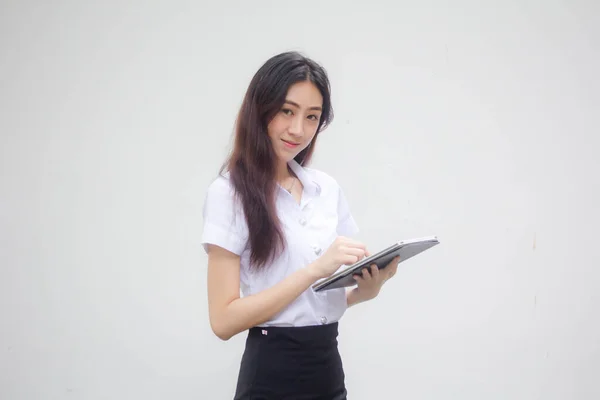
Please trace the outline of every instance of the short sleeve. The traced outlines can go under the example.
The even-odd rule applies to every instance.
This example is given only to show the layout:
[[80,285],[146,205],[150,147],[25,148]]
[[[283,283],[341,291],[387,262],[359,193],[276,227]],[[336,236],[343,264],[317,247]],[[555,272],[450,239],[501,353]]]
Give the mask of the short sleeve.
[[351,213],[349,205],[344,193],[340,187],[338,193],[338,220],[337,231],[338,235],[345,236],[351,236],[355,235],[360,231]]
[[246,246],[248,235],[247,225],[243,213],[242,208],[236,200],[234,191],[228,178],[220,176],[209,186],[205,199],[203,210],[203,229],[201,242],[206,252],[208,244],[216,245],[240,256]]

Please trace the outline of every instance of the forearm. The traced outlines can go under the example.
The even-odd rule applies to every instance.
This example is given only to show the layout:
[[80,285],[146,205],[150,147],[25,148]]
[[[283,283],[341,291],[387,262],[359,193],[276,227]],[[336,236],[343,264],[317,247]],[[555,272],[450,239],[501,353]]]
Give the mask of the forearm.
[[349,308],[355,305],[369,300],[368,298],[364,298],[356,287],[354,287],[354,288],[346,290],[346,295],[347,307]]
[[311,272],[310,265],[293,273],[280,282],[273,286],[258,293],[246,297],[238,298],[230,302],[220,314],[214,330],[221,339],[226,340],[241,332],[265,322],[281,311],[298,297],[314,283],[317,279]]
[[356,291],[353,290],[355,289],[349,289],[345,291],[347,292],[346,293],[347,307],[349,308],[359,303],[359,300]]

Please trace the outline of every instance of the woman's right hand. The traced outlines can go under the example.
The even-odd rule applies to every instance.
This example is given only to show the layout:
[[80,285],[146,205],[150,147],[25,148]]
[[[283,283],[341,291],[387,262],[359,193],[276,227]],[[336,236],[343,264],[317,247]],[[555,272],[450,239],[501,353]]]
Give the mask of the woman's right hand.
[[365,245],[360,242],[345,237],[339,236],[335,240],[330,246],[325,253],[314,262],[308,266],[310,272],[317,280],[331,275],[338,270],[341,265],[351,265],[362,259],[368,252]]

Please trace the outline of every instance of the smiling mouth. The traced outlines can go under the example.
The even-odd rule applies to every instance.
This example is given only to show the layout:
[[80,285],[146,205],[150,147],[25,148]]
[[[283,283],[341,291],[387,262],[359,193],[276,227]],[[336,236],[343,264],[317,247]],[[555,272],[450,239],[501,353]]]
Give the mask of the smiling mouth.
[[283,139],[281,140],[287,145],[293,147],[297,146],[301,143],[296,143],[287,141]]

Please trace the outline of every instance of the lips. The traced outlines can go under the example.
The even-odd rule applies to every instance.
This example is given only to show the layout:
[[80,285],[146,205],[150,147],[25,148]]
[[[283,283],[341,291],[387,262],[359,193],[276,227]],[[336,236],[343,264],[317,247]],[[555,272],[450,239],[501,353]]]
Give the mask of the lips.
[[300,143],[298,143],[287,141],[282,139],[283,142],[286,147],[293,148],[297,147]]

